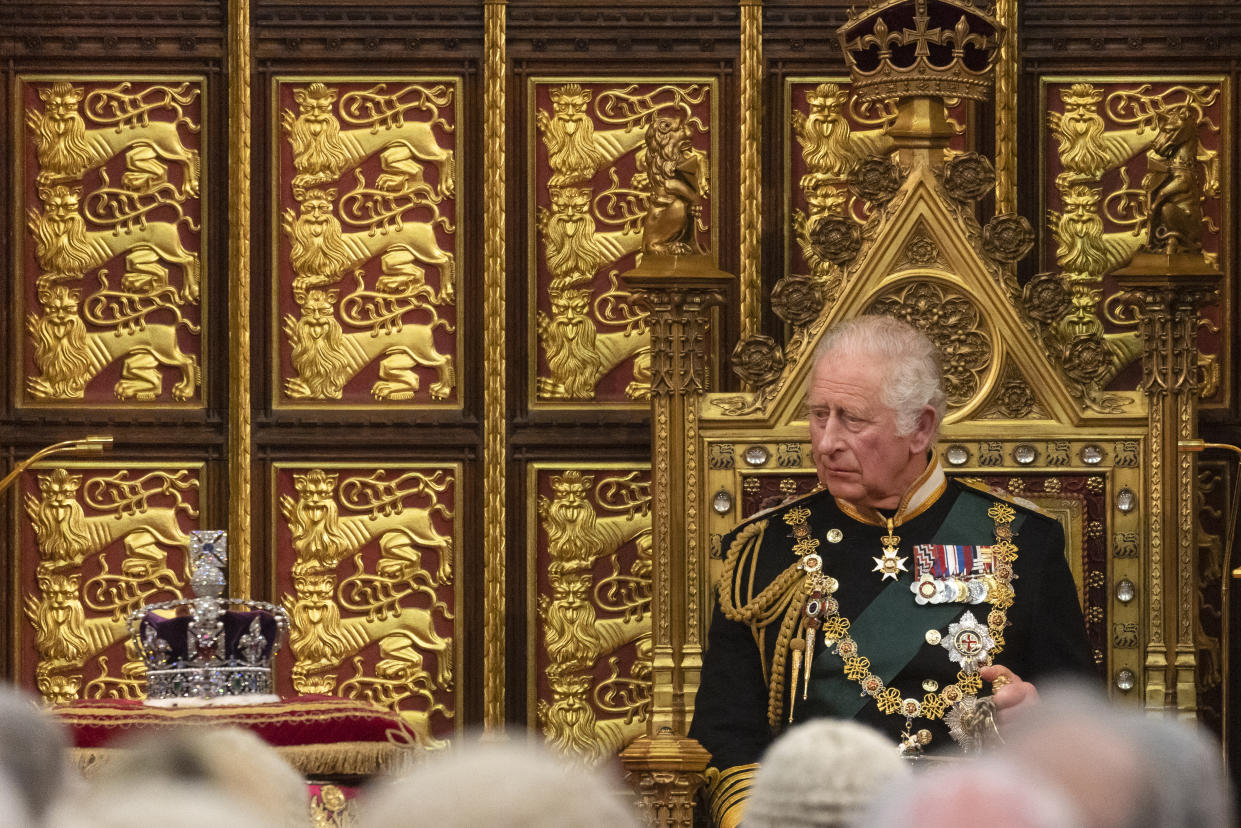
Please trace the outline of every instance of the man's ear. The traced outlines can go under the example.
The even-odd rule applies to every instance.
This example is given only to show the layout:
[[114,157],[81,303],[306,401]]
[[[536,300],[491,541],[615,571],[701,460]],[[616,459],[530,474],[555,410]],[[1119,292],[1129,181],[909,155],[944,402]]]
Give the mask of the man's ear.
[[914,429],[910,436],[911,440],[911,453],[924,453],[929,449],[935,432],[937,415],[934,407],[927,405],[920,412],[915,422]]

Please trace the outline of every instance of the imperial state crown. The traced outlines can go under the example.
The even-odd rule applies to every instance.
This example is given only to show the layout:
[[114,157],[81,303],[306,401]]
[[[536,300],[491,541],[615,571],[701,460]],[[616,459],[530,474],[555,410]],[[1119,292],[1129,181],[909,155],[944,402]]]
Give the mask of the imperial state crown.
[[223,597],[227,562],[227,544],[225,531],[192,531],[189,549],[191,586],[195,597],[146,605],[129,615],[128,624],[135,648],[140,652],[147,671],[147,704],[159,706],[203,706],[211,704],[250,704],[279,700],[274,693],[273,660],[290,625],[284,608],[264,602]]

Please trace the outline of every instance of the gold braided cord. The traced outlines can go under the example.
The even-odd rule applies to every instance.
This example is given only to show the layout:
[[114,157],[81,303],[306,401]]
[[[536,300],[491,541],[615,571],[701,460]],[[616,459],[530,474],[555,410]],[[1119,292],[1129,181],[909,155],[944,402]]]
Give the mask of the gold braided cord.
[[738,824],[749,796],[750,787],[759,767],[757,763],[750,763],[721,770],[714,767],[707,767],[705,774],[707,784],[706,792],[714,824],[722,828]]
[[741,110],[740,146],[740,271],[741,335],[743,339],[760,333],[762,294],[760,258],[762,211],[760,138],[761,134],[763,61],[762,56],[762,6],[760,0],[742,0],[741,12],[740,106]]
[[251,394],[250,345],[251,115],[250,0],[229,0],[229,182],[229,251],[230,271],[228,297],[230,324],[228,460],[229,490],[228,503],[230,594],[240,598],[251,596]]
[[[803,617],[801,602],[790,601],[784,615],[776,642],[769,685],[768,722],[773,731],[780,727],[783,710],[783,690],[785,682],[787,658],[794,629]],[[807,672],[810,668],[808,663],[804,666]]]
[[505,100],[507,76],[506,53],[506,5],[504,0],[487,0],[485,5],[484,180],[484,374],[484,521],[487,527],[484,539],[485,585],[487,604],[484,668],[487,679],[484,688],[484,730],[503,730],[505,666],[505,471],[506,457],[505,320],[506,308],[505,285]]
[[796,562],[783,572],[756,596],[739,608],[735,605],[738,599],[735,575],[739,565],[753,557],[759,548],[768,524],[768,520],[760,520],[743,527],[738,532],[726,553],[723,573],[718,585],[718,593],[721,610],[728,619],[765,627],[795,598],[805,575]]

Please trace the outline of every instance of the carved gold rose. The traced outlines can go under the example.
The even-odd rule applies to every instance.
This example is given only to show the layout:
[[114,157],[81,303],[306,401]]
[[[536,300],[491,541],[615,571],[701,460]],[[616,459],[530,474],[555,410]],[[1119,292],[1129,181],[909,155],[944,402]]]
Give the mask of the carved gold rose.
[[1023,301],[1027,314],[1032,318],[1044,324],[1053,324],[1059,320],[1070,310],[1070,297],[1058,273],[1046,272],[1035,275],[1025,286],[1023,293]]
[[1033,409],[1035,402],[1035,398],[1028,384],[1020,381],[1011,381],[1004,384],[996,401],[1001,412],[1006,417],[1013,419],[1019,419],[1027,417]]
[[1091,384],[1099,380],[1111,367],[1113,357],[1100,334],[1094,333],[1079,336],[1066,346],[1063,352],[1063,364],[1066,375],[1073,381],[1084,384]]
[[858,197],[875,204],[883,204],[892,199],[901,186],[901,174],[898,165],[887,156],[872,156],[859,162],[850,173],[847,187]]
[[823,295],[818,285],[811,277],[804,275],[790,274],[778,281],[772,290],[771,297],[772,308],[779,317],[790,324],[800,327],[809,324],[816,319],[823,305]]
[[1033,228],[1025,217],[1014,213],[1005,213],[994,216],[982,230],[982,246],[985,253],[993,259],[1005,263],[1017,262],[1031,249],[1035,239]]
[[973,200],[984,196],[993,188],[995,181],[994,169],[990,161],[983,156],[973,152],[960,155],[947,162],[944,167],[943,183],[949,195],[955,199],[963,201]]
[[859,225],[849,218],[837,216],[823,216],[815,220],[808,233],[810,245],[817,256],[824,260],[841,266],[856,257],[861,247],[861,233]]
[[781,349],[770,336],[757,335],[739,341],[733,352],[731,362],[733,370],[746,384],[756,388],[768,385],[778,378],[784,367],[784,357]]
[[905,254],[909,261],[916,265],[925,266],[932,264],[940,255],[939,249],[935,242],[927,236],[919,235],[909,241],[905,249]]

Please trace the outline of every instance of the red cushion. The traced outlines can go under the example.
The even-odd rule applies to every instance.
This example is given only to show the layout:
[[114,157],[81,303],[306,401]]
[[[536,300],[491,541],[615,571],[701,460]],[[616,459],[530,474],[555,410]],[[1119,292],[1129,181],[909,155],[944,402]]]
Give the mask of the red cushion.
[[278,749],[296,767],[306,774],[369,774],[409,760],[418,741],[398,713],[364,701],[328,696],[309,695],[267,704],[186,708],[165,708],[148,706],[137,700],[82,700],[52,708],[71,731],[73,744],[80,753],[91,754],[91,765],[111,748],[120,746],[113,742],[148,731],[177,726],[233,726],[247,728]]

